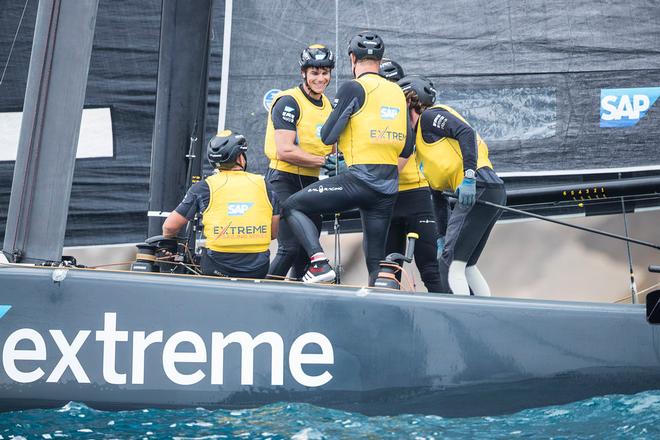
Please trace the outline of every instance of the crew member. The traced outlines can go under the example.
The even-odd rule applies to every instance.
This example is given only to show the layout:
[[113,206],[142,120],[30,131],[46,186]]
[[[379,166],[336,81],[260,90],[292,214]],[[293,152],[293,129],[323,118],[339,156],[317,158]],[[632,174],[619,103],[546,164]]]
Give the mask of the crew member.
[[[406,240],[407,234],[411,232],[417,233],[419,237],[416,242],[414,250],[414,260],[425,286],[429,292],[442,292],[442,287],[437,258],[437,245],[438,233],[429,186],[419,167],[414,151],[404,168],[400,171],[398,194],[386,241],[386,254],[395,253],[405,254]],[[382,59],[379,74],[390,81],[397,82],[405,75],[402,67],[395,61],[388,59]],[[401,281],[401,272],[396,276]]]
[[[296,192],[319,180],[319,168],[325,163],[325,156],[332,151],[332,147],[324,144],[320,137],[320,128],[330,115],[332,107],[324,93],[331,80],[331,73],[335,64],[334,53],[321,44],[315,44],[303,49],[299,61],[302,83],[275,96],[268,119],[265,140],[265,153],[270,160],[269,168],[266,177],[282,203]],[[278,235],[278,249],[269,271],[269,277],[285,277],[293,265],[292,278],[302,278],[308,259],[303,249],[286,222],[282,222]],[[311,217],[318,232],[321,228],[321,215]]]
[[320,282],[334,280],[335,273],[321,247],[314,224],[310,217],[322,213],[335,213],[359,207],[362,220],[363,246],[371,284],[375,279],[380,261],[385,257],[385,240],[398,188],[398,168],[399,156],[407,157],[411,154],[414,143],[408,118],[405,97],[397,85],[386,80],[379,75],[379,65],[385,49],[382,39],[376,33],[364,31],[351,38],[348,48],[354,79],[342,85],[337,94],[334,109],[321,131],[322,141],[329,146],[338,141],[348,167],[347,171],[313,184],[290,197],[283,205],[283,216],[292,228],[310,258],[310,267],[303,278],[304,282]]
[[[501,205],[506,203],[506,194],[503,182],[496,174],[488,157],[488,149],[485,142],[457,111],[446,105],[435,104],[436,91],[431,81],[424,77],[411,75],[403,78],[399,83],[405,93],[410,111],[411,122],[416,128],[416,151],[424,173],[434,193],[434,200],[441,200],[441,191],[454,191],[457,195],[457,202],[448,218],[444,247],[439,262],[442,279],[447,281],[446,291],[469,296],[471,290],[475,295],[490,296],[490,288],[476,265],[490,233],[500,214],[500,209],[474,202],[487,201]],[[440,203],[438,217],[442,218],[445,213]]]
[[203,229],[207,244],[201,256],[201,267],[203,274],[229,277],[252,278],[264,278],[268,272],[270,256],[269,247],[271,240],[276,237],[279,219],[279,207],[277,197],[269,188],[262,176],[246,172],[247,160],[247,143],[245,138],[228,130],[224,130],[211,139],[207,147],[207,156],[210,163],[216,170],[215,174],[193,185],[188,191],[184,199],[163,223],[163,236],[174,237],[187,222],[193,219],[196,213],[202,213]]

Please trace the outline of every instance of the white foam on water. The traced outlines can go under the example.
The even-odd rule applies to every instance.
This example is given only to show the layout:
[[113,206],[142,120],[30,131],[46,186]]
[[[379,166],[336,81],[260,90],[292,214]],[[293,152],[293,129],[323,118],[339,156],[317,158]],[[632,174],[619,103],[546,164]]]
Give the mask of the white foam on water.
[[61,408],[56,411],[59,412],[68,412],[72,410],[73,408],[77,408],[79,406],[73,402],[69,402],[66,404]]
[[644,411],[656,405],[660,404],[660,396],[655,395],[655,396],[649,395],[651,396],[647,396],[631,399],[631,403],[635,402],[635,406],[631,408],[630,412],[636,414]]
[[291,440],[321,440],[324,438],[322,433],[317,430],[313,428],[305,428],[291,436]]

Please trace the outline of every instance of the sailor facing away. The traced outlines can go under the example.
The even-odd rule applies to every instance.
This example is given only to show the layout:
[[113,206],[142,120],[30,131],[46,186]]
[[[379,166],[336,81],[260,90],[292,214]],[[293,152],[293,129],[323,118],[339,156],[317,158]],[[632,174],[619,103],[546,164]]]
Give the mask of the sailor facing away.
[[302,244],[310,259],[311,264],[302,281],[309,282],[333,281],[335,274],[318,240],[318,233],[310,217],[323,213],[333,213],[355,208],[360,210],[364,234],[363,247],[370,276],[369,283],[373,283],[378,272],[379,262],[385,255],[385,241],[398,189],[398,164],[400,156],[409,157],[413,148],[413,139],[404,96],[400,88],[379,75],[379,65],[384,53],[384,43],[376,33],[364,31],[354,36],[349,43],[348,51],[355,79],[343,84],[338,91],[335,101],[335,107],[321,131],[323,143],[331,145],[338,141],[348,167],[347,171],[311,185],[290,197],[283,205],[282,214]]
[[207,156],[210,163],[216,170],[215,174],[191,186],[182,202],[172,211],[163,224],[163,236],[174,237],[187,222],[193,219],[196,213],[202,213],[203,229],[207,248],[202,252],[201,267],[203,274],[221,276],[247,278],[264,278],[268,272],[270,255],[269,249],[270,241],[276,237],[279,220],[279,207],[277,197],[266,183],[263,176],[246,172],[247,160],[247,143],[245,137],[225,129],[210,140],[207,147]]
[[442,231],[447,214],[447,203],[441,191],[452,191],[457,193],[458,199],[446,223],[445,243],[439,261],[442,278],[447,281],[446,290],[456,294],[469,295],[471,290],[475,295],[490,296],[489,285],[475,266],[501,210],[474,202],[482,200],[500,204],[506,204],[506,194],[503,182],[496,174],[488,157],[488,146],[458,112],[446,105],[435,104],[436,91],[431,81],[421,76],[409,75],[398,81],[405,94],[410,111],[411,122],[416,128],[416,151],[424,173],[433,191],[437,217]]
[[[429,186],[419,167],[415,152],[413,152],[404,168],[400,171],[399,178],[398,196],[394,207],[393,214],[387,237],[386,248],[386,255],[393,253],[405,254],[406,248],[406,237],[408,233],[413,232],[418,234],[414,250],[414,260],[425,286],[429,292],[442,292],[442,284],[437,260],[436,249],[438,233]],[[404,76],[403,68],[395,61],[388,59],[383,59],[380,65],[379,74],[390,81],[397,82]],[[401,282],[401,271],[396,276]]]
[[[330,84],[332,70],[335,64],[334,53],[323,45],[313,44],[303,50],[299,60],[300,70],[303,82],[298,86],[281,92],[275,96],[268,119],[265,140],[265,154],[270,160],[269,167],[266,178],[278,197],[280,203],[284,203],[291,195],[309,185],[318,181],[319,169],[325,162],[325,156],[332,152],[332,147],[324,144],[320,136],[320,129],[332,111],[332,106],[324,94],[326,87]],[[296,279],[302,278],[308,261],[307,255],[287,223],[282,221],[278,234],[278,249],[269,271],[269,276],[283,278],[293,265],[292,277]],[[321,229],[321,215],[310,216],[319,233]]]

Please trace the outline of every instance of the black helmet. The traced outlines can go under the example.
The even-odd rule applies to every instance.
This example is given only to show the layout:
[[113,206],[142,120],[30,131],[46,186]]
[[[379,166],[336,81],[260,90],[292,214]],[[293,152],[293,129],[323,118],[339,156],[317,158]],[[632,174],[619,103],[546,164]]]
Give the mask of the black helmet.
[[380,64],[379,73],[380,75],[390,81],[398,81],[405,76],[404,71],[400,64],[392,60],[385,58],[383,58]]
[[247,141],[243,135],[233,133],[229,130],[225,130],[220,132],[210,140],[207,146],[207,157],[212,166],[216,168],[221,166],[226,167],[230,167],[236,164],[238,157],[242,154],[246,154],[247,150]]
[[435,103],[436,95],[437,93],[432,82],[424,76],[418,75],[408,75],[397,82],[404,92],[411,90],[415,92],[421,105],[430,106]]
[[348,45],[348,54],[354,53],[357,60],[367,59],[380,60],[383,58],[385,48],[383,40],[376,34],[370,31],[363,31],[351,38]]
[[313,44],[303,50],[300,56],[299,64],[302,69],[309,67],[328,67],[332,70],[335,66],[335,60],[333,52],[321,44]]

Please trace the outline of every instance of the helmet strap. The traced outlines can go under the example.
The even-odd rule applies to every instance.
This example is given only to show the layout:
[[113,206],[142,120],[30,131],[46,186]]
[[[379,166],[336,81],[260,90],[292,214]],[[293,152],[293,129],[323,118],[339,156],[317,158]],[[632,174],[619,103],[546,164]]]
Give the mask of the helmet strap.
[[[354,53],[350,53],[352,54],[349,54],[349,58],[351,61],[351,66],[352,74],[353,78],[356,78],[356,73],[357,57]],[[354,58],[354,62],[353,60]]]
[[310,85],[309,85],[307,77],[307,69],[306,67],[303,71],[303,80],[304,88],[306,89],[305,92],[310,95],[313,93],[313,92]]

